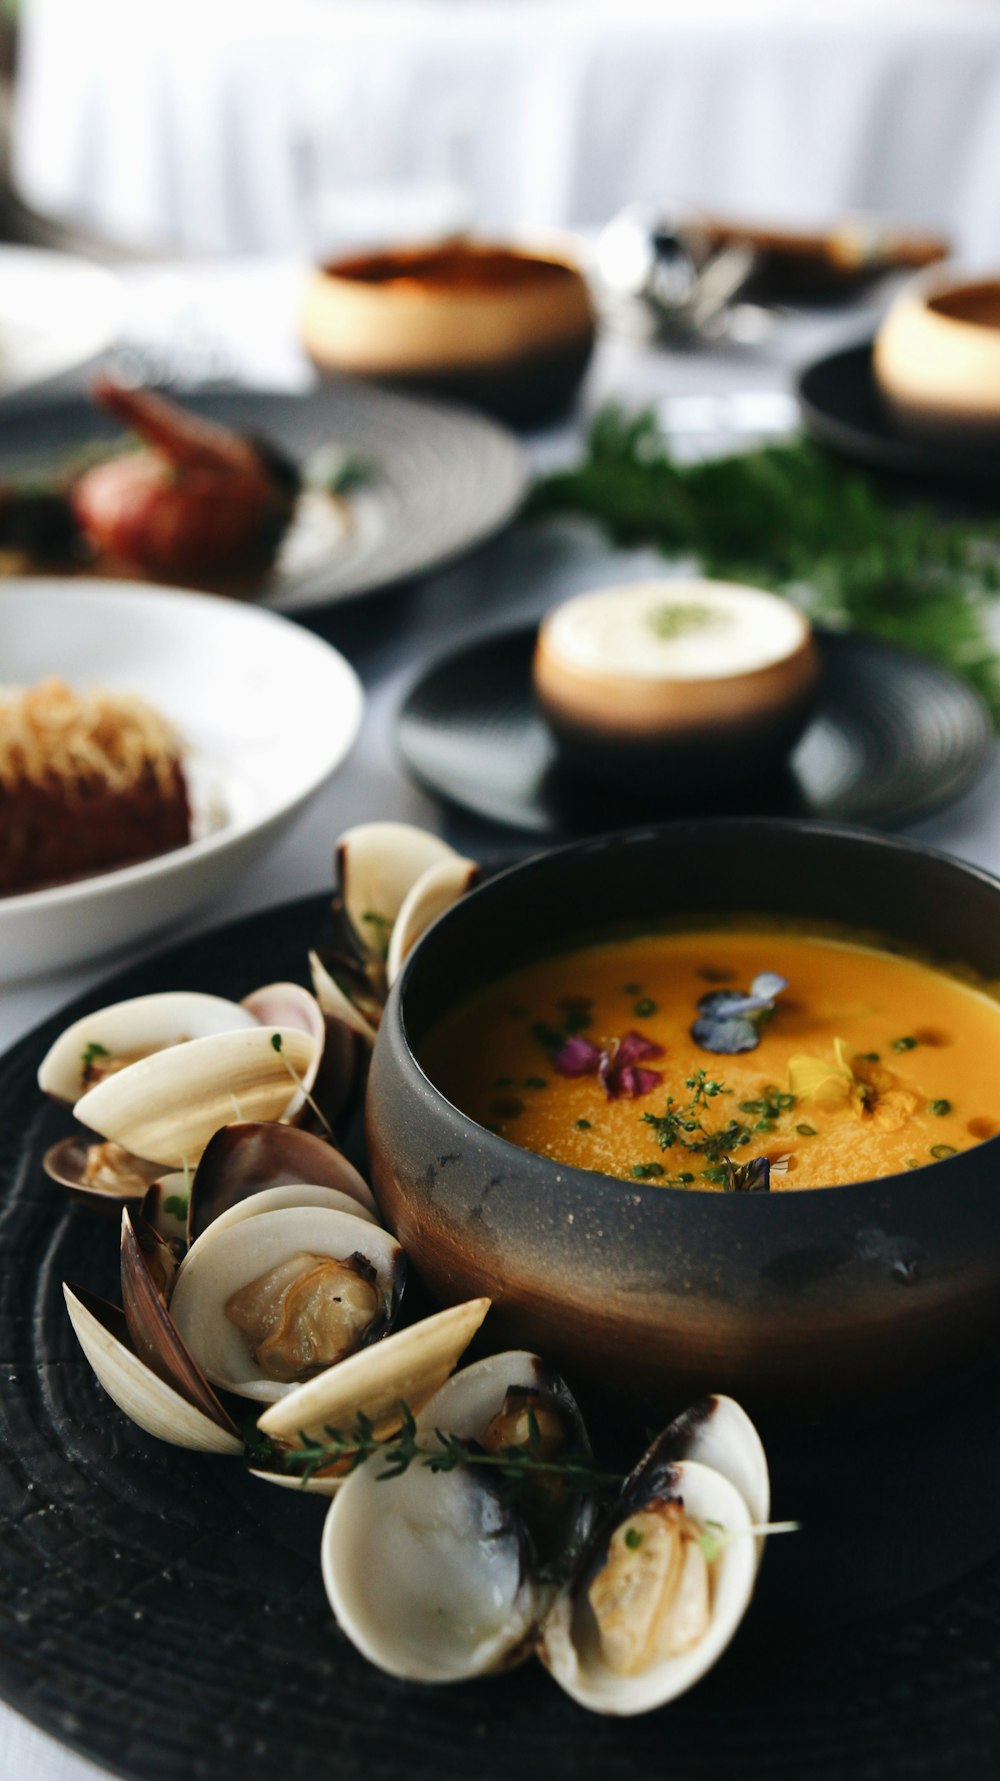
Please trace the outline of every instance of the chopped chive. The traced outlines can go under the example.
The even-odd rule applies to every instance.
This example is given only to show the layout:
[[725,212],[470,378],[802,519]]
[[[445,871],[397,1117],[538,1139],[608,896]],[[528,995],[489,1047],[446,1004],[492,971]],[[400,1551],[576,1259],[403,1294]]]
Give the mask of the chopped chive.
[[499,1088],[504,1088],[513,1086],[515,1079],[510,1076],[502,1076],[494,1080],[493,1086]]
[[911,1036],[904,1036],[892,1042],[892,1049],[897,1052],[906,1052],[916,1048],[918,1043],[917,1039]]
[[548,1084],[547,1079],[536,1076],[532,1076],[524,1080],[524,1086],[530,1089],[541,1090],[547,1088]]
[[647,996],[639,999],[634,1006],[634,1012],[637,1017],[642,1018],[649,1018],[657,1012],[658,1005],[654,1000]]
[[624,993],[631,996],[636,996],[642,994],[642,985],[639,983],[628,983],[623,986]]
[[946,1144],[938,1144],[930,1147],[930,1155],[936,1159],[940,1159],[957,1154],[956,1147]]
[[930,1103],[930,1111],[937,1116],[944,1116],[948,1114],[952,1111],[952,1103],[948,1100],[943,1098],[937,1099]]
[[658,1178],[663,1176],[664,1170],[662,1165],[655,1161],[651,1162],[632,1165],[631,1173],[633,1178],[643,1180]]
[[624,1537],[624,1543],[629,1550],[636,1550],[642,1545],[644,1538],[643,1532],[631,1525],[625,1532]]
[[880,1053],[872,1051],[870,1052],[856,1054],[855,1061],[880,1062]]
[[757,1132],[770,1132],[775,1129],[774,1122],[766,1119],[762,1119],[756,1122],[753,1129]]
[[799,1135],[806,1136],[812,1136],[817,1135],[817,1129],[806,1123],[800,1123],[794,1128]]
[[688,1172],[682,1172],[677,1175],[676,1179],[679,1184],[686,1185],[690,1184],[695,1178],[693,1174]]
[[916,1170],[921,1166],[917,1159],[911,1157],[905,1159],[905,1165],[908,1170]]
[[592,1129],[592,1122],[585,1118],[578,1118],[575,1122],[576,1129],[583,1131]]

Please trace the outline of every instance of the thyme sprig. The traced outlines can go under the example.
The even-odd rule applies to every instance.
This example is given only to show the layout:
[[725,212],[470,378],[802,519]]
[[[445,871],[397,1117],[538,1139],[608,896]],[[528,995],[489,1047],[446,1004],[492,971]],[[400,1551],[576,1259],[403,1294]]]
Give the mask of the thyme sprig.
[[709,1130],[703,1121],[711,1102],[720,1095],[727,1095],[732,1092],[725,1083],[709,1077],[706,1070],[699,1068],[684,1081],[690,1092],[690,1099],[685,1105],[678,1105],[670,1095],[663,1115],[644,1112],[642,1121],[653,1126],[660,1149],[664,1151],[678,1145],[689,1152],[702,1155],[709,1166],[719,1165],[732,1149],[746,1146],[751,1141],[751,1129],[733,1116],[720,1128]]
[[707,575],[775,588],[812,615],[838,628],[868,631],[931,655],[970,681],[984,697],[1000,727],[1000,655],[990,634],[989,611],[1000,589],[1000,530],[995,521],[944,520],[929,506],[893,505],[869,478],[836,461],[811,443],[795,441],[692,464],[675,463],[653,411],[633,414],[611,405],[596,415],[582,462],[537,484],[528,505],[529,515],[573,513],[586,515],[622,545],[651,544],[667,556],[696,561]]
[[557,1478],[571,1494],[590,1495],[621,1486],[622,1475],[601,1471],[587,1454],[571,1452],[551,1458],[542,1454],[540,1430],[534,1412],[528,1409],[528,1440],[493,1454],[455,1434],[435,1429],[433,1445],[421,1443],[413,1413],[405,1403],[400,1406],[401,1426],[390,1435],[379,1435],[371,1419],[359,1410],[350,1428],[325,1427],[323,1440],[312,1439],[303,1431],[296,1446],[282,1452],[285,1470],[301,1473],[303,1485],[320,1471],[335,1468],[345,1477],[374,1455],[382,1456],[386,1466],[375,1475],[379,1482],[402,1476],[414,1463],[425,1466],[433,1473],[447,1473],[462,1467],[489,1468],[502,1489],[515,1495],[542,1474]]

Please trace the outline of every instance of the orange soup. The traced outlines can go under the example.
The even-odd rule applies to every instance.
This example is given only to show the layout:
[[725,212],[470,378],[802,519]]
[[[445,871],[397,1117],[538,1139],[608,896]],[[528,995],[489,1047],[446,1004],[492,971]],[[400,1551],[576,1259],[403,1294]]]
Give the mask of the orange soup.
[[567,1164],[653,1185],[752,1191],[761,1176],[742,1166],[766,1157],[771,1192],[830,1186],[922,1167],[1000,1133],[1000,1004],[991,992],[910,958],[849,941],[784,931],[715,930],[662,934],[591,946],[536,963],[504,979],[448,1016],[427,1038],[420,1059],[431,1078],[457,1107],[510,1142]]

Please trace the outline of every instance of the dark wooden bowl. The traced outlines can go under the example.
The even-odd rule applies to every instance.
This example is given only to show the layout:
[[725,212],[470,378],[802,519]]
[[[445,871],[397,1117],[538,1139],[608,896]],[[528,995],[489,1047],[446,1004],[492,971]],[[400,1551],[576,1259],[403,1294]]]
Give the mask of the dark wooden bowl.
[[816,1417],[933,1383],[986,1356],[1000,1338],[1000,1137],[913,1172],[830,1189],[759,1196],[718,1195],[628,1182],[554,1163],[491,1134],[448,1103],[416,1061],[427,1030],[458,1000],[535,957],[623,929],[652,929],[668,917],[754,911],[847,924],[1000,978],[1000,883],[986,874],[911,843],[842,828],[755,820],[682,822],[612,835],[542,855],[493,879],[450,911],[424,938],[395,984],[375,1047],[367,1101],[367,1136],[376,1194],[386,1217],[433,1294],[442,1303],[485,1292],[495,1301],[488,1328],[494,1341],[538,1348],[578,1379],[661,1410],[704,1390],[728,1390],[753,1407]]

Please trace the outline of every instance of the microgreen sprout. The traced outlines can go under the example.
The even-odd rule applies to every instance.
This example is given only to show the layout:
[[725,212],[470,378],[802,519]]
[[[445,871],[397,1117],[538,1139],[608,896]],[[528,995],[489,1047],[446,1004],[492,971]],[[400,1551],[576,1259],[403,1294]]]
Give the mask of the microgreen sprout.
[[280,1057],[291,1078],[316,1116],[328,1137],[332,1143],[334,1136],[332,1128],[312,1094],[306,1087],[294,1066],[284,1053],[281,1033],[273,1032],[270,1042],[273,1049]]
[[727,1546],[737,1540],[751,1535],[755,1537],[795,1532],[800,1531],[800,1523],[792,1521],[753,1524],[743,1529],[729,1531],[719,1522],[707,1519],[702,1525],[702,1531],[697,1541],[707,1564],[713,1563]]

